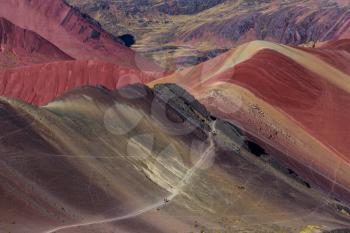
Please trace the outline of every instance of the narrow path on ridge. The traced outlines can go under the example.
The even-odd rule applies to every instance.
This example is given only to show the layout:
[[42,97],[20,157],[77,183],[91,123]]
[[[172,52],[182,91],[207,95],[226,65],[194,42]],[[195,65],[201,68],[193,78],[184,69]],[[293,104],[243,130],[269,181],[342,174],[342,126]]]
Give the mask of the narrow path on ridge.
[[199,169],[210,159],[212,155],[216,154],[212,152],[215,148],[214,137],[216,130],[216,120],[211,123],[211,130],[209,133],[208,139],[210,144],[201,157],[196,163],[196,164],[187,171],[185,175],[182,179],[177,185],[174,189],[174,192],[163,200],[154,204],[125,215],[117,217],[100,220],[86,222],[84,223],[80,223],[62,226],[43,232],[41,233],[55,233],[59,231],[73,228],[89,226],[98,224],[102,224],[120,221],[136,217],[150,211],[163,207],[166,203],[171,201],[178,195],[180,194],[184,187],[188,184],[195,172]]

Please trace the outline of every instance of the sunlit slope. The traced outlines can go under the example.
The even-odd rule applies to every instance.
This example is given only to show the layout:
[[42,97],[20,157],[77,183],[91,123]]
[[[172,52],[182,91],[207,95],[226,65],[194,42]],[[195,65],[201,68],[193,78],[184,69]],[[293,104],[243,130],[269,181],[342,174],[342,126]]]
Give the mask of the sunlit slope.
[[[337,85],[341,86],[346,82],[342,83],[342,82],[348,75],[341,70],[337,69],[326,61],[321,55],[317,56],[301,49],[295,48],[289,46],[263,41],[254,41],[245,44],[222,55],[209,61],[173,74],[160,80],[156,80],[155,83],[158,83],[170,81],[174,81],[186,84],[187,81],[191,83],[190,87],[201,84],[208,79],[226,71],[229,69],[234,67],[238,64],[248,60],[262,50],[268,49],[290,58],[295,62],[324,78]],[[191,81],[187,79],[187,75],[192,75]],[[330,50],[327,53],[331,55],[334,52]],[[347,83],[344,88],[349,88]],[[347,56],[342,59],[350,59]],[[323,52],[321,48],[319,53]],[[270,62],[267,59],[266,62]],[[333,75],[333,78],[329,77]]]
[[[125,215],[158,203],[160,208],[169,192],[146,176],[146,171],[155,173],[156,178],[163,168],[161,162],[157,167],[154,149],[161,151],[173,145],[181,156],[187,153],[181,148],[188,148],[179,140],[167,136],[159,130],[154,129],[155,125],[146,109],[153,93],[144,88],[124,92],[118,96],[102,88],[86,88],[69,94],[41,109],[11,100],[2,99],[2,131],[1,135],[2,165],[2,200],[14,202],[9,206],[1,205],[1,212],[6,214],[6,223],[1,222],[1,229],[20,233],[23,226],[29,232],[46,232],[57,227],[81,223],[92,222]],[[86,229],[76,228],[71,231],[65,230],[59,232],[97,232],[115,230],[114,226],[97,225]],[[139,93],[144,97],[143,103],[138,100],[126,102],[121,101],[122,97]],[[173,165],[183,173],[185,168],[177,165],[177,157],[173,157]],[[140,220],[140,229],[149,227],[153,224]],[[172,166],[169,162],[166,169],[171,172]],[[173,174],[172,182],[176,182],[176,174]],[[15,197],[10,199],[10,193]],[[167,178],[165,172],[162,177]],[[17,223],[12,225],[12,221]]]
[[[87,15],[80,12],[66,3],[65,0],[34,0],[28,1],[6,0],[0,0],[1,7],[0,10],[0,17],[4,18],[18,27],[34,32],[55,46],[61,51],[74,59],[81,60],[101,60],[135,69],[139,69],[145,72],[162,72],[158,65],[144,58],[129,48],[125,46],[123,42],[103,29],[100,24]],[[53,52],[48,50],[48,55]]]
[[348,150],[350,139],[348,135],[350,128],[347,123],[349,119],[350,88],[349,83],[350,77],[347,65],[350,61],[350,54],[345,50],[337,48],[303,49],[290,47],[262,41],[256,41],[244,45],[213,60],[157,80],[150,84],[166,82],[174,82],[186,88],[204,103],[213,112],[224,118],[238,122],[243,128],[268,145],[278,146],[282,150],[286,150],[289,155],[286,160],[292,163],[298,162],[307,167],[313,168],[318,175],[322,176],[326,181],[317,176],[306,174],[311,180],[345,198],[349,196],[350,180],[350,175],[349,171],[350,157]]
[[[2,229],[15,233],[39,233],[98,233],[111,231],[152,233],[167,232],[226,231],[265,232],[299,232],[311,225],[323,230],[350,227],[346,208],[341,203],[330,198],[327,194],[308,186],[302,179],[289,174],[287,168],[279,167],[261,159],[248,151],[241,133],[236,127],[224,121],[214,118],[195,100],[176,86],[159,86],[153,91],[141,85],[135,85],[113,92],[103,88],[84,87],[67,93],[44,107],[39,108],[6,98],[1,98],[0,166],[1,213],[5,213],[0,225]],[[173,96],[172,100],[164,102],[168,96]],[[215,130],[215,134],[209,132]]]
[[41,105],[45,105],[53,99],[72,89],[85,85],[100,85],[111,89],[115,89],[122,86],[133,83],[147,83],[159,77],[159,74],[148,75],[137,69],[130,68],[123,66],[100,61],[65,61],[63,62],[57,62],[0,70],[0,95],[14,98],[22,100],[30,104]]

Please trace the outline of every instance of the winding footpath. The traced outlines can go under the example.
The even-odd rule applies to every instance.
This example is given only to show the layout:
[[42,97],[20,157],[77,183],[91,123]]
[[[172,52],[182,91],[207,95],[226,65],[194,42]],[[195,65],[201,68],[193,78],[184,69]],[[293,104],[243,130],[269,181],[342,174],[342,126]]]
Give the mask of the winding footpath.
[[210,143],[208,147],[204,152],[201,157],[192,168],[188,170],[183,178],[177,185],[174,189],[174,192],[169,196],[165,198],[166,201],[163,200],[154,204],[141,209],[135,211],[126,215],[121,216],[112,218],[75,224],[62,226],[43,232],[41,233],[57,233],[58,231],[70,229],[72,228],[83,227],[99,224],[104,224],[128,219],[136,217],[150,211],[160,208],[164,206],[165,202],[169,202],[173,200],[176,196],[180,194],[184,187],[188,184],[195,172],[203,166],[208,160],[212,159],[211,157],[215,155],[214,151],[215,149],[214,136],[213,132],[217,131],[216,130],[216,120],[211,123],[211,130],[208,137],[209,143]]

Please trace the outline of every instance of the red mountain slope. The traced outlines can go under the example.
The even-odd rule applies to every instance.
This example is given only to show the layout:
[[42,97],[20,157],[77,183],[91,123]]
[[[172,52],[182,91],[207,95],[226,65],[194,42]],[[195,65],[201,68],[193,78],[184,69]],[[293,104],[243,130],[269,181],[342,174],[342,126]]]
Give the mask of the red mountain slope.
[[1,7],[0,10],[0,17],[5,18],[18,26],[35,32],[56,46],[65,53],[77,60],[102,60],[121,65],[141,69],[145,71],[153,71],[159,69],[157,65],[141,57],[133,51],[125,46],[113,36],[103,30],[100,25],[87,16],[82,14],[77,10],[68,5],[62,0],[34,0],[28,1],[4,0],[0,0]]
[[102,85],[112,89],[132,83],[147,83],[158,77],[156,75],[150,76],[145,74],[140,70],[128,68],[110,63],[95,61],[66,61],[64,62],[57,62],[45,64],[41,64],[28,67],[0,70],[0,95],[12,97],[19,99],[31,104],[43,105],[67,91],[85,85]]
[[350,186],[350,155],[348,151],[350,127],[348,123],[350,112],[350,73],[347,65],[350,61],[350,52],[340,49],[347,45],[343,42],[334,43],[335,48],[331,46],[320,49],[299,49],[267,42],[257,41],[242,46],[211,61],[155,81],[150,86],[158,83],[175,82],[185,87],[193,93],[213,112],[219,116],[238,123],[246,131],[253,135],[254,140],[262,141],[268,149],[276,148],[286,154],[282,159],[315,185],[323,188],[332,195],[345,199],[349,202]]
[[60,50],[54,45],[49,42],[34,32],[18,27],[5,19],[0,18],[0,68],[2,68],[33,64],[38,63],[42,63],[51,61],[66,60],[71,60],[72,58]]
[[322,46],[323,48],[327,48],[341,50],[345,51],[350,52],[350,39],[343,39],[339,40],[331,41],[327,43]]

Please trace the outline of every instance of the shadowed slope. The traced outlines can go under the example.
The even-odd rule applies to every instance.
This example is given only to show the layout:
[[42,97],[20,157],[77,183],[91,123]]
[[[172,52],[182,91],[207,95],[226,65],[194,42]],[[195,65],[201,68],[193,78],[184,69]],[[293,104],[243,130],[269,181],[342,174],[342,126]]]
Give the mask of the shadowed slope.
[[[254,232],[283,230],[287,232],[300,231],[309,225],[315,225],[324,230],[349,227],[347,216],[337,210],[345,207],[314,189],[310,189],[282,169],[251,154],[244,145],[242,135],[233,125],[219,119],[214,120],[202,105],[181,89],[174,85],[158,85],[153,91],[142,85],[134,85],[112,92],[104,88],[85,87],[69,92],[41,109],[11,99],[1,98],[1,132],[0,137],[1,163],[0,190],[1,200],[6,200],[0,203],[1,212],[6,216],[0,224],[1,228],[14,233],[22,233],[24,228],[28,233],[46,233],[50,232],[67,233],[98,233],[107,231],[157,233],[203,231],[245,231]],[[184,131],[175,133],[167,130],[175,124]]]
[[0,68],[6,68],[10,67],[28,65],[28,64],[43,63],[52,61],[67,60],[71,60],[72,58],[58,49],[58,48],[35,33],[31,31],[17,27],[8,21],[0,17],[0,44],[1,48],[0,53]]

